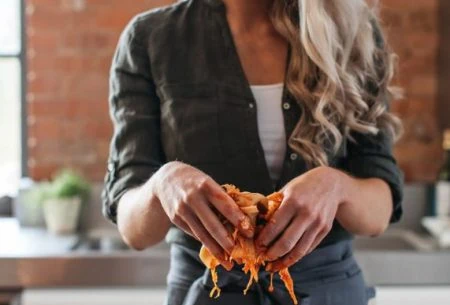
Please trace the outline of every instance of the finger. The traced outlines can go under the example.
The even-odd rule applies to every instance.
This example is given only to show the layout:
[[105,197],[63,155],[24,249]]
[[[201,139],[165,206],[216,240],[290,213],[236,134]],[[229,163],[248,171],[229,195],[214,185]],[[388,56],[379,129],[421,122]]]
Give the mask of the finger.
[[278,210],[276,210],[272,217],[264,227],[258,235],[255,242],[258,248],[263,249],[267,248],[280,234],[288,225],[294,216],[291,207],[283,202]]
[[273,262],[270,272],[276,272],[284,268],[289,267],[298,261],[305,256],[307,251],[317,235],[318,231],[315,229],[307,230],[300,240],[298,242],[290,253],[283,257]]
[[223,190],[218,184],[211,180],[207,180],[204,185],[204,193],[209,202],[235,227],[245,236],[249,238],[253,238],[254,233],[254,229],[251,225],[249,217],[243,213],[230,196],[226,194]]
[[324,229],[317,235],[315,240],[307,251],[307,254],[311,253],[313,250],[317,248],[317,247],[320,243],[325,237],[328,233],[329,231],[325,229]]
[[178,217],[174,219],[173,220],[172,222],[186,233],[198,240],[199,240],[198,238],[192,231],[185,221]]
[[301,240],[304,233],[310,223],[303,218],[297,217],[291,223],[282,234],[279,239],[275,241],[271,247],[267,250],[266,256],[268,260],[274,260],[285,255],[291,251],[297,244]]
[[182,216],[184,221],[188,224],[192,231],[209,251],[213,256],[221,260],[225,260],[225,256],[222,248],[216,241],[208,232],[197,217],[191,210],[187,209]]
[[201,196],[196,197],[198,198],[193,198],[193,201],[188,203],[192,210],[194,211],[198,218],[209,233],[219,244],[224,250],[230,254],[234,247],[234,242],[223,224],[219,220],[216,214],[210,208],[207,200]]

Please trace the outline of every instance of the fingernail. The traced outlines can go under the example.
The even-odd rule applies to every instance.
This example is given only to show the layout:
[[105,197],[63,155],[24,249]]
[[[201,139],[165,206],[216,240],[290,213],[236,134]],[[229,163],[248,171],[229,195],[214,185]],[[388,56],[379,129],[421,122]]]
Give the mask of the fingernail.
[[279,263],[278,265],[276,261],[275,264],[274,262],[271,266],[271,272],[276,272],[280,271],[280,268],[281,270]]
[[226,249],[224,249],[225,251],[221,251],[220,256],[217,257],[218,260],[227,260],[228,256],[228,254],[226,253]]
[[244,230],[249,230],[251,226],[250,225],[250,221],[248,217],[244,217],[240,222],[240,227]]
[[272,254],[266,253],[266,258],[265,256],[266,260],[271,261],[275,260],[276,258],[271,255]]
[[250,219],[247,217],[246,217],[242,219],[239,225],[241,229],[240,231],[244,233],[244,235],[248,238],[253,238],[254,236],[254,229],[251,225],[250,223]]
[[247,231],[247,237],[249,238],[253,238],[254,237],[254,233],[255,233],[252,227],[251,229]]
[[233,267],[233,263],[229,261],[225,260],[223,260],[222,259],[221,264],[227,271],[230,271],[232,268]]

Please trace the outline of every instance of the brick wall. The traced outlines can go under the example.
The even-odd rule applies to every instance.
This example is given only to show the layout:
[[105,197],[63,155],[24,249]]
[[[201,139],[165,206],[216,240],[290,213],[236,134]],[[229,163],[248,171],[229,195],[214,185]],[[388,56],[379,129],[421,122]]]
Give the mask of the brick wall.
[[393,108],[403,119],[405,134],[396,147],[396,155],[408,181],[432,181],[435,177],[442,160],[441,139],[441,133],[438,129],[437,114],[437,105],[438,79],[437,60],[439,44],[439,25],[438,18],[439,0],[417,0],[413,2],[406,0],[383,0],[382,5],[382,15],[388,30],[388,38],[393,48],[399,56],[399,65],[398,82],[405,90],[405,100],[395,103]]
[[[127,21],[138,12],[157,6],[174,2],[173,0],[146,0],[134,1],[112,0],[28,0],[26,9],[28,25],[27,31],[28,57],[28,125],[29,173],[33,178],[42,179],[50,177],[52,173],[63,166],[77,167],[93,180],[102,180],[105,170],[105,165],[112,128],[109,119],[107,106],[108,84],[107,79],[112,56],[119,35]],[[439,132],[436,125],[437,64],[438,33],[437,22],[438,0],[415,0],[413,6],[411,0],[383,0],[383,18],[388,26],[390,39],[400,58],[400,74],[398,81],[406,89],[407,97],[404,101],[393,106],[393,110],[399,113],[404,120],[406,133],[396,148],[396,154],[408,180],[433,180],[441,156]]]
[[108,75],[112,57],[120,34],[127,22],[137,13],[158,6],[175,2],[171,0],[141,0],[137,1],[111,0],[28,0],[26,11],[28,25],[27,29],[28,57],[28,141],[29,157],[28,166],[30,175],[34,178],[41,179],[50,177],[52,173],[64,166],[70,166],[79,169],[91,179],[100,181],[103,177],[112,129],[108,113],[107,99],[108,95]]

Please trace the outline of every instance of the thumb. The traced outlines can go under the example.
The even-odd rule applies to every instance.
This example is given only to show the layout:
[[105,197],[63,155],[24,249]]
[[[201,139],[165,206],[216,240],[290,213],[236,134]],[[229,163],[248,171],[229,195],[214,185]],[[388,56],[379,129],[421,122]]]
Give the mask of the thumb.
[[289,183],[286,184],[277,192],[284,193],[289,186]]

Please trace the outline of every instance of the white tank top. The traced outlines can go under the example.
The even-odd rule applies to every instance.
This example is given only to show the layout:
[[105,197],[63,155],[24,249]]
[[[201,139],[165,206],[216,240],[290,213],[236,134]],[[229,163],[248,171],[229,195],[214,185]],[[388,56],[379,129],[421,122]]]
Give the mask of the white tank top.
[[257,105],[257,113],[258,131],[264,153],[270,176],[274,181],[279,180],[286,151],[286,139],[282,106],[282,98],[284,83],[279,84],[265,85],[254,85],[250,86]]

